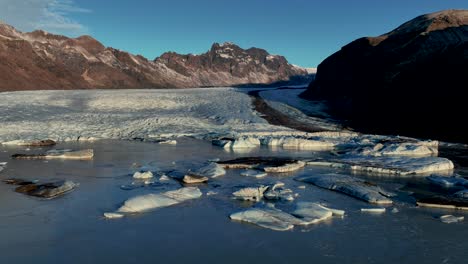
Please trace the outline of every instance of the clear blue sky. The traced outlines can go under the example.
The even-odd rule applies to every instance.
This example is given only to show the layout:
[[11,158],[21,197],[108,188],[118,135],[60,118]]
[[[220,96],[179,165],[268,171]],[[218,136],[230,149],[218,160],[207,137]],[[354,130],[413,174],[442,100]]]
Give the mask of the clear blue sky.
[[[96,0],[34,0],[46,3],[46,8],[50,14],[43,15],[34,26],[68,35],[89,34],[109,46],[128,51],[153,59],[166,51],[175,51],[181,53],[201,53],[207,51],[213,42],[232,41],[245,48],[254,46],[264,48],[274,54],[284,55],[292,63],[306,67],[315,67],[325,58],[349,42],[359,37],[380,35],[419,15],[446,9],[468,9],[468,0],[275,0],[135,0],[131,1],[117,0],[110,1]],[[10,5],[9,14],[14,14],[10,20],[15,21],[25,7],[18,7],[12,11],[11,6],[18,5],[19,0],[0,0],[0,9],[6,10],[4,5]],[[19,26],[20,22],[16,22],[21,30],[29,29],[27,25]]]

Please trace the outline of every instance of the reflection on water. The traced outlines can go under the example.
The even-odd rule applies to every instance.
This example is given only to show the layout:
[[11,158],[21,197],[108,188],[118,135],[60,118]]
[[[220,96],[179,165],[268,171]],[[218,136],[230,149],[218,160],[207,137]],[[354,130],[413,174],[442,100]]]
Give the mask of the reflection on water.
[[[270,175],[261,179],[240,176],[241,170],[229,170],[226,175],[215,179],[206,184],[197,185],[205,195],[209,191],[215,194],[167,208],[148,213],[111,221],[102,218],[103,213],[116,210],[126,199],[141,194],[162,192],[179,187],[178,182],[125,190],[119,188],[132,182],[131,174],[141,167],[155,171],[184,171],[201,165],[210,159],[230,159],[243,156],[258,156],[317,157],[326,153],[311,153],[306,151],[254,149],[247,153],[227,152],[206,142],[183,138],[176,146],[124,141],[103,141],[94,143],[64,144],[59,148],[95,148],[95,159],[91,161],[37,161],[9,160],[10,154],[26,151],[21,148],[0,148],[0,161],[8,161],[7,167],[0,175],[0,179],[15,177],[27,180],[48,180],[65,179],[80,183],[78,190],[60,198],[46,201],[15,193],[12,186],[0,183],[0,248],[2,263],[50,263],[199,263],[302,263],[306,262],[323,263],[464,263],[466,259],[468,221],[455,224],[443,224],[436,218],[444,214],[468,215],[464,212],[418,208],[414,206],[414,199],[409,195],[413,189],[435,191],[423,179],[364,176],[397,193],[395,202],[399,212],[378,215],[361,213],[360,208],[370,207],[366,203],[342,194],[308,185],[303,189],[298,187],[305,184],[292,179],[297,176],[319,173],[329,173],[330,169],[308,167],[295,173]],[[321,202],[334,208],[346,210],[346,216],[307,227],[299,227],[289,232],[277,232],[229,220],[229,214],[256,205],[231,199],[231,193],[243,187],[274,183],[280,180],[300,195],[295,201]],[[289,213],[294,207],[295,202],[278,202],[275,206]],[[462,173],[466,167],[457,167]]]

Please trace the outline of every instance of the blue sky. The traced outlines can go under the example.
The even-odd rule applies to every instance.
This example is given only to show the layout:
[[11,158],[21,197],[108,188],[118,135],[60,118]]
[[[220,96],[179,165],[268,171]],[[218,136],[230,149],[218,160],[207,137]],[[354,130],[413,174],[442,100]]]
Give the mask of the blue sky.
[[28,31],[39,28],[56,33],[72,36],[88,34],[101,41],[105,45],[132,52],[153,59],[166,51],[175,51],[181,53],[201,53],[207,51],[214,42],[232,41],[245,48],[254,46],[266,49],[271,53],[284,55],[292,63],[306,67],[315,67],[325,58],[351,41],[359,37],[380,35],[421,14],[447,9],[468,9],[468,0],[322,0],[238,0],[234,1],[212,0],[116,0],[110,1],[98,0],[0,0],[0,19],[24,31]]

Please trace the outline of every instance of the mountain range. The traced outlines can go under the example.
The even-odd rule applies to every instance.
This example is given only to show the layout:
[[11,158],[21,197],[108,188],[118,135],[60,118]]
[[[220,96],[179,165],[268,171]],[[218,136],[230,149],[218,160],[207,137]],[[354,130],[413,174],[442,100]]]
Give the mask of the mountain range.
[[24,33],[7,24],[1,23],[0,28],[0,91],[57,89],[154,88],[176,88],[255,85],[273,85],[277,83],[297,83],[307,84],[311,79],[306,69],[290,64],[283,56],[273,55],[262,49],[257,48],[243,49],[232,43],[214,44],[208,52],[198,55],[191,54],[183,55],[172,52],[168,52],[153,60],[149,60],[142,56],[133,54],[102,45],[99,41],[89,36],[84,36],[73,38],[53,34],[40,30]]

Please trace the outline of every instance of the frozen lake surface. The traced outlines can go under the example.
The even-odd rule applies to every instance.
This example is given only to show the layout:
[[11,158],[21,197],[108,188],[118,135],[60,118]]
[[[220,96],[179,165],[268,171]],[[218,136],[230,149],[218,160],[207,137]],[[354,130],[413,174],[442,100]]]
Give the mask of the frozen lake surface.
[[[95,157],[93,161],[72,161],[10,160],[9,155],[26,151],[24,147],[0,147],[0,160],[10,162],[0,176],[1,180],[12,177],[29,180],[68,179],[80,184],[78,189],[62,197],[50,201],[15,193],[12,185],[0,184],[0,250],[3,259],[11,263],[146,263],[161,261],[165,263],[254,263],[300,263],[312,261],[316,263],[415,263],[464,263],[468,254],[466,236],[468,221],[446,225],[438,219],[441,215],[454,214],[468,217],[468,213],[446,210],[417,208],[412,197],[406,192],[397,190],[408,183],[427,184],[422,179],[371,178],[380,185],[397,193],[394,206],[388,206],[385,214],[362,213],[359,209],[376,207],[348,196],[293,180],[294,177],[320,173],[329,173],[331,169],[326,168],[308,167],[291,174],[270,174],[263,178],[246,177],[239,175],[245,170],[228,170],[226,175],[211,180],[206,184],[196,185],[203,193],[203,197],[173,206],[120,219],[107,220],[102,217],[104,212],[114,211],[127,199],[139,194],[158,193],[179,188],[179,183],[174,182],[131,190],[124,190],[119,187],[132,183],[136,163],[153,172],[168,172],[175,169],[183,171],[200,165],[210,159],[230,159],[243,156],[310,157],[324,155],[323,153],[259,148],[247,153],[237,153],[214,146],[205,141],[182,137],[176,146],[130,141],[106,140],[93,143],[66,143],[56,146],[62,148],[95,148]],[[229,220],[229,215],[253,206],[262,207],[262,203],[255,204],[231,199],[232,193],[240,188],[262,184],[270,184],[280,181],[299,195],[294,202],[281,201],[276,203],[276,207],[288,212],[298,201],[319,202],[334,208],[345,210],[347,215],[305,227],[295,227],[292,231],[278,232],[253,225]],[[398,208],[398,213],[392,213],[393,208]]]

